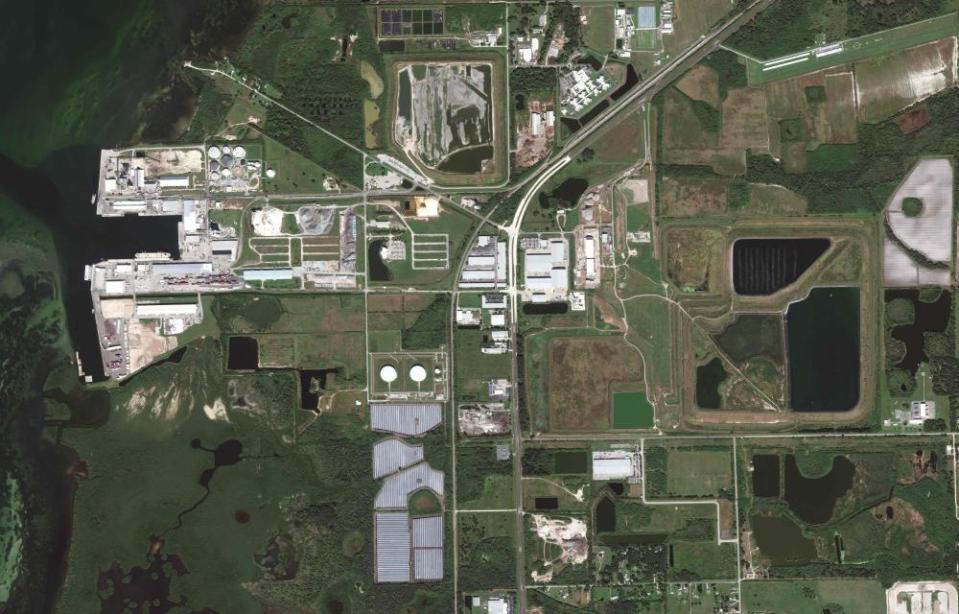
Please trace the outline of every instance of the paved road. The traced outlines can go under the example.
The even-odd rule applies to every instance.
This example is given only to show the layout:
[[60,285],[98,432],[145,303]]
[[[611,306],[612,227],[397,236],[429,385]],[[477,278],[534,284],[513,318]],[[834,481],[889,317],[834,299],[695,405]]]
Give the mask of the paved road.
[[[508,237],[508,275],[511,304],[511,330],[514,341],[518,338],[518,305],[519,301],[517,273],[518,241],[522,220],[529,205],[545,183],[571,160],[574,154],[600,130],[632,109],[634,105],[647,103],[654,94],[717,48],[721,43],[775,0],[753,0],[743,12],[727,21],[676,56],[645,81],[641,83],[578,132],[565,147],[513,188],[511,194],[530,186],[520,203],[510,225],[505,229]],[[512,404],[514,500],[516,509],[516,576],[518,612],[523,613],[528,609],[525,585],[525,531],[523,514],[522,461],[524,439],[520,427],[516,385],[519,373],[518,361],[514,352],[512,364],[513,400]]]
[[777,0],[753,0],[743,12],[725,22],[672,58],[656,72],[635,87],[623,97],[614,103],[586,126],[580,129],[566,145],[538,169],[519,182],[510,191],[511,195],[531,182],[535,181],[550,169],[555,161],[566,156],[573,156],[600,129],[608,125],[629,110],[637,103],[642,104],[651,100],[652,96],[680,75],[717,49],[728,38],[747,22]]

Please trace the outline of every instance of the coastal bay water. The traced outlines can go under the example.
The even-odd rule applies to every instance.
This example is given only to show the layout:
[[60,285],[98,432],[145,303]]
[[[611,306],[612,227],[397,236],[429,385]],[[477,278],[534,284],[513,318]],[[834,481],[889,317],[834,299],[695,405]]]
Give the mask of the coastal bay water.
[[[51,0],[44,2],[4,2],[4,19],[0,21],[0,65],[6,86],[0,89],[0,269],[27,262],[19,281],[29,289],[49,286],[56,291],[7,293],[4,312],[43,314],[42,329],[31,320],[4,319],[0,355],[4,385],[0,398],[0,469],[18,482],[23,524],[6,523],[1,530],[21,530],[23,549],[14,568],[5,568],[11,588],[0,612],[52,612],[66,573],[72,526],[73,474],[85,472],[79,460],[52,439],[79,416],[101,415],[107,392],[58,393],[65,403],[97,405],[98,411],[68,406],[70,419],[45,422],[44,383],[54,373],[63,386],[76,386],[67,367],[74,348],[80,352],[87,369],[98,375],[99,361],[88,286],[83,277],[83,266],[105,258],[130,256],[139,251],[167,251],[177,255],[175,218],[97,218],[91,197],[96,187],[99,150],[146,139],[172,141],[191,114],[199,84],[180,71],[183,59],[219,55],[242,37],[258,6],[251,0],[181,2],[142,0]],[[0,513],[12,502],[0,499]]]

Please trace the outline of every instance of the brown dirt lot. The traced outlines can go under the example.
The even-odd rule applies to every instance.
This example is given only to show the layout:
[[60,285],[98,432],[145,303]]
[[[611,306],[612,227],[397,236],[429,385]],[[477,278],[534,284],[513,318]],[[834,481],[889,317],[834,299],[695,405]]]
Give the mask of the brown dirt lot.
[[692,99],[703,101],[718,110],[721,105],[718,75],[714,69],[704,65],[698,65],[685,73],[676,84],[676,88]]
[[663,216],[689,217],[693,216],[725,213],[728,205],[728,184],[722,180],[694,179],[688,179],[669,176],[663,176],[661,191],[661,207]]
[[804,197],[782,186],[756,183],[751,183],[749,187],[749,202],[747,206],[740,210],[740,213],[770,215],[801,215],[807,211],[808,203]]
[[767,130],[766,94],[763,89],[755,88],[730,89],[722,106],[722,126],[720,138],[720,143],[723,148],[730,149],[749,149],[765,151],[769,149],[769,139]]
[[857,125],[855,113],[856,109],[855,78],[851,72],[838,73],[826,75],[825,80],[826,101],[824,106],[825,110],[826,121],[817,128],[817,133],[824,136],[823,141],[827,143],[855,143],[858,139]]
[[918,130],[928,124],[931,119],[926,104],[921,104],[911,109],[897,118],[896,121],[898,127],[903,134],[909,134]]
[[[849,67],[842,66],[820,71],[765,84],[768,117],[777,122],[783,119],[803,118],[807,140],[823,143],[852,143],[857,141],[855,79]],[[805,92],[810,87],[825,88],[826,100],[820,103],[807,102]]]
[[857,62],[855,66],[859,105],[859,117],[862,121],[875,122],[891,116],[921,99],[943,89],[955,85],[955,38],[948,38],[908,49],[893,55]]
[[599,162],[618,164],[635,164],[645,156],[645,132],[643,120],[643,116],[639,111],[628,115],[622,120],[615,124],[603,134],[601,139],[602,147],[597,148],[595,161]]
[[728,0],[675,0],[674,5],[674,33],[663,37],[665,51],[670,55],[676,55],[692,42],[708,31],[711,26],[723,17],[731,10],[732,6]]
[[636,350],[628,345],[621,337],[591,336],[587,337],[562,337],[551,339],[548,348],[549,363],[548,368],[550,429],[555,431],[570,430],[604,430],[610,427],[609,387],[613,382],[634,381],[641,380],[643,371],[642,359]]

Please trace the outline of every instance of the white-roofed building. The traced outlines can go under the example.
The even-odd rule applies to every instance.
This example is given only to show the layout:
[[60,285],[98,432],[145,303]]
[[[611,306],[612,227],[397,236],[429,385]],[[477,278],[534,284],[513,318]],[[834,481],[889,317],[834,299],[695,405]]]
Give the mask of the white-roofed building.
[[635,477],[639,475],[639,463],[638,456],[635,452],[628,450],[614,450],[610,451],[597,451],[592,453],[592,480],[599,481],[614,480]]
[[376,583],[405,582],[410,582],[410,545],[411,541],[408,512],[379,512],[375,514],[375,548],[376,568],[375,579]]
[[392,438],[379,441],[373,447],[373,476],[376,480],[422,461],[424,457],[423,444],[409,444],[399,439]]
[[437,496],[442,497],[444,490],[444,473],[433,468],[425,461],[385,478],[379,491],[374,499],[374,508],[378,510],[385,509],[405,509],[408,504],[409,496],[416,491],[426,488],[434,492]]
[[371,426],[374,431],[387,432],[408,436],[419,436],[438,426],[442,420],[442,409],[440,404],[434,403],[377,403],[370,406]]

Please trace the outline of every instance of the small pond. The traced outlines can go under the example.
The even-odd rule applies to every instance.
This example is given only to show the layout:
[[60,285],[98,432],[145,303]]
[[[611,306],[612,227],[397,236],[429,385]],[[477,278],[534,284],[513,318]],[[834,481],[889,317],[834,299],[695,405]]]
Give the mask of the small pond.
[[799,526],[790,518],[779,516],[758,516],[753,516],[750,521],[756,543],[762,553],[769,558],[773,565],[800,565],[811,562],[817,558],[817,553],[814,541],[804,536]]
[[721,405],[721,397],[719,389],[721,385],[726,379],[727,375],[721,359],[717,357],[704,365],[698,366],[696,372],[696,401],[698,406],[705,409],[719,409]]
[[231,336],[228,341],[228,369],[233,370],[256,370],[258,367],[258,343],[256,339],[252,337],[240,336]]
[[752,457],[753,472],[752,477],[753,494],[757,497],[780,497],[780,492],[781,473],[780,470],[780,459],[779,455],[771,454],[757,454]]

